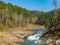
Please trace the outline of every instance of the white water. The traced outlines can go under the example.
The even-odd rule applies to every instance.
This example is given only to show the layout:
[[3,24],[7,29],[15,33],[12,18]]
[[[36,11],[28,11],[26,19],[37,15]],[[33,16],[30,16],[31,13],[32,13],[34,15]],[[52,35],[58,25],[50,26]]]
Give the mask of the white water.
[[[36,33],[33,34],[28,36],[26,40],[25,40],[23,44],[26,45],[43,45],[44,42],[45,41],[40,38],[43,36],[44,36],[44,34],[48,31],[44,29],[40,30],[34,30],[32,31]],[[40,40],[42,42],[40,44],[36,44],[35,42],[36,40]]]
[[37,36],[40,34],[36,34],[32,36],[30,36],[26,39],[31,40],[37,40],[41,37]]
[[35,34],[28,37],[27,39],[30,40],[39,40],[37,39],[41,38],[41,35],[42,37],[45,32],[46,34],[46,30],[43,30],[39,31]]

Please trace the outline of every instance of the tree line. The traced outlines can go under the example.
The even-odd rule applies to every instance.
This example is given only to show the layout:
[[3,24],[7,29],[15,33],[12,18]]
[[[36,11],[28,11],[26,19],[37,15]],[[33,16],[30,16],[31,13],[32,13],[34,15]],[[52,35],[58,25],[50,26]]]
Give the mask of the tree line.
[[32,24],[45,25],[47,29],[51,28],[52,27],[57,27],[55,26],[60,25],[60,8],[55,9],[51,11],[46,12],[42,11],[34,10],[28,10],[24,8],[20,7],[16,5],[14,5],[10,3],[5,3],[2,1],[0,1],[0,31],[6,29],[4,30],[8,30],[8,28],[16,27],[16,26],[20,27],[24,27],[28,25],[26,24],[32,23]]
[[29,19],[30,15],[30,11],[24,8],[20,7],[17,6],[10,3],[5,3],[2,1],[0,1],[0,30],[6,28],[17,26],[26,26],[27,23],[30,18]]

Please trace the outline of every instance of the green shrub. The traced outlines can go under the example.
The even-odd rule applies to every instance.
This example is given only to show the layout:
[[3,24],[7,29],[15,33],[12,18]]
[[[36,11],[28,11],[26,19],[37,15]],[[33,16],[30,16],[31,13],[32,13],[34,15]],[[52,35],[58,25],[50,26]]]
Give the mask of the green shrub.
[[60,32],[57,31],[52,34],[55,36],[60,36]]
[[5,28],[4,25],[0,25],[0,32],[5,30],[3,29]]

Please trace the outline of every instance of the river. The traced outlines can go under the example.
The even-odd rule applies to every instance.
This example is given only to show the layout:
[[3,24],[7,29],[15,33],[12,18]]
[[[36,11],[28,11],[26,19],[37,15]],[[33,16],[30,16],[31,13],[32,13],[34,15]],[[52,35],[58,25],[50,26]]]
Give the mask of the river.
[[[35,32],[33,34],[28,36],[26,40],[22,43],[20,44],[23,45],[41,45],[45,44],[45,37],[44,37],[46,32],[48,31],[46,29],[42,29],[38,30],[39,29],[35,29],[31,31]],[[39,43],[35,43],[38,41],[39,39]]]

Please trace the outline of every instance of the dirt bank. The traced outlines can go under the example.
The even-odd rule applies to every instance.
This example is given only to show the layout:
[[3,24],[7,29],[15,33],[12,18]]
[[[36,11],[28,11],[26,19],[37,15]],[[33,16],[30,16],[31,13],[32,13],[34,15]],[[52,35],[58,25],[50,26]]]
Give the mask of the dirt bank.
[[23,42],[25,40],[22,38],[25,38],[23,37],[27,35],[25,34],[30,34],[34,33],[28,30],[37,29],[43,29],[44,27],[45,26],[41,26],[32,24],[28,24],[27,27],[15,27],[8,30],[9,31],[0,32],[0,45],[18,45],[14,42]]

